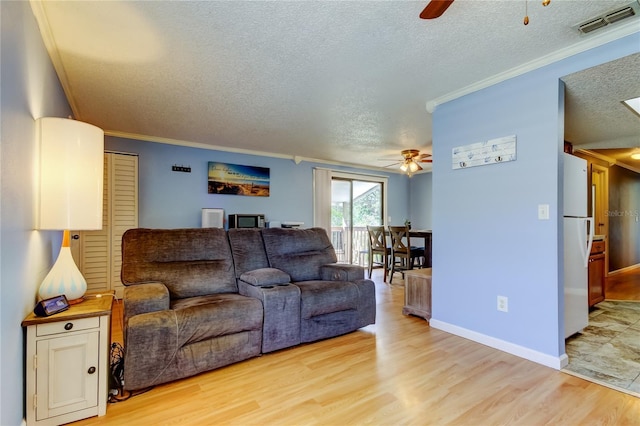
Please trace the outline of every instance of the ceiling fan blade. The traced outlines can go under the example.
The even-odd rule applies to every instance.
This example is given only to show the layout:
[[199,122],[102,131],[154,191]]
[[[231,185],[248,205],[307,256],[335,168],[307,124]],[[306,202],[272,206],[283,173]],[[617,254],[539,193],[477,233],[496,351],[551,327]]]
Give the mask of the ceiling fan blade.
[[420,14],[420,19],[434,19],[440,17],[444,13],[454,0],[431,0]]
[[431,163],[434,161],[431,159],[420,159],[415,161],[418,161],[416,162],[427,163]]
[[396,166],[403,163],[403,161],[399,161],[383,166],[382,167],[386,168]]

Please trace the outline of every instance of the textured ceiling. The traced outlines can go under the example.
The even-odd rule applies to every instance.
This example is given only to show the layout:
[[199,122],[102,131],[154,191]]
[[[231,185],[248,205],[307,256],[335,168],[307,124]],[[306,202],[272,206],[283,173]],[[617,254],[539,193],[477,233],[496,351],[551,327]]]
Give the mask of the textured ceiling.
[[[499,74],[586,41],[571,26],[603,12],[628,4],[630,0],[555,0],[546,8],[537,1],[528,1],[529,26],[522,25],[526,1],[456,0],[441,18],[427,21],[417,18],[427,1],[258,1],[121,1],[33,1],[32,5],[44,39],[76,118],[102,127],[107,134],[198,146],[207,145],[241,151],[252,151],[324,161],[379,166],[387,164],[379,159],[398,157],[401,149],[431,150],[431,116],[425,108],[428,101],[437,100]],[[626,135],[597,133],[588,127],[598,122],[592,118],[571,128],[577,145],[585,135],[616,141]],[[594,87],[577,78],[567,83],[571,99],[582,103],[581,95]],[[599,34],[640,31],[638,18],[613,30],[602,29]]]
[[[576,140],[584,147],[605,147],[611,145],[615,147],[630,147],[639,146],[640,130],[640,118],[620,101],[640,96],[640,54],[634,54],[621,59],[576,73],[563,78],[566,88],[566,113],[578,119],[566,124],[565,135],[567,140]],[[600,125],[595,128],[587,124],[592,121],[603,121]],[[589,96],[584,95],[589,92]]]
[[630,159],[631,152],[640,151],[640,118],[620,101],[640,96],[640,54],[635,54],[564,77],[566,110],[565,139],[581,149],[587,149],[608,157],[608,158],[640,170],[640,160]]

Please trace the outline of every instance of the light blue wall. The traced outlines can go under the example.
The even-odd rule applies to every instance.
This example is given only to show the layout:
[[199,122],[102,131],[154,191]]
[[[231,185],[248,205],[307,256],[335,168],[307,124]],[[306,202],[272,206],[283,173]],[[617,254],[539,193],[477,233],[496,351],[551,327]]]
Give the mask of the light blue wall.
[[[161,228],[201,227],[201,208],[223,208],[226,216],[231,213],[264,213],[267,220],[284,221],[303,221],[307,227],[313,225],[313,167],[317,166],[358,173],[388,176],[388,216],[402,221],[409,216],[408,189],[408,177],[395,173],[389,173],[303,162],[296,164],[291,160],[148,142],[110,137],[106,137],[105,149],[139,154],[139,223],[140,227]],[[270,197],[255,197],[207,193],[207,169],[209,161],[213,161],[270,168]],[[191,173],[173,172],[170,167],[175,164],[191,167]]]
[[413,176],[409,181],[409,196],[410,218],[413,229],[432,229],[432,189],[433,173],[423,173]]
[[[434,283],[434,318],[554,356],[563,351],[558,318],[561,268],[559,264],[558,210],[561,194],[557,193],[560,145],[558,110],[558,77],[639,51],[640,38],[637,34],[439,107],[434,114],[434,158],[448,158],[453,146],[510,134],[518,135],[518,160],[512,163],[453,172],[443,163],[435,163],[433,177]],[[18,425],[24,416],[24,333],[19,324],[33,307],[38,286],[55,260],[60,242],[60,233],[34,231],[35,165],[35,118],[42,116],[66,117],[70,111],[41,40],[28,1],[0,2],[1,28],[1,81],[0,190],[0,336],[0,425]],[[200,226],[200,207],[222,207],[228,212],[260,211],[276,219],[311,221],[311,164],[266,158],[108,138],[108,149],[140,152],[140,217],[142,226],[159,227]],[[255,197],[217,196],[206,194],[204,165],[211,160],[272,167],[272,197],[259,201]],[[406,194],[425,194],[429,187],[427,175],[416,175],[410,183],[405,176],[390,173],[389,214],[394,218],[410,217],[417,227],[430,227],[423,206],[410,201]],[[545,223],[536,220],[537,203],[551,203],[553,219]],[[507,315],[495,311],[496,294],[508,295],[510,311]],[[171,173],[171,164],[191,165],[192,174]],[[506,201],[499,197],[498,192],[508,197]]]
[[[561,212],[558,208],[562,201],[560,172],[563,135],[563,111],[560,77],[593,66],[637,52],[640,47],[640,36],[635,34],[447,103],[437,107],[433,116],[434,127],[433,134],[434,158],[449,159],[453,147],[510,135],[517,135],[517,160],[512,162],[452,171],[449,161],[435,162],[433,174],[433,318],[445,324],[553,357],[564,354],[563,321],[562,273]],[[537,220],[537,206],[542,203],[550,205],[551,220],[543,221]],[[508,296],[509,313],[498,312],[496,308],[497,295]]]
[[61,239],[61,232],[46,232],[34,231],[35,219],[35,206],[36,148],[34,119],[43,116],[66,117],[71,113],[41,38],[28,1],[7,2],[3,0],[0,4],[1,26],[1,88],[0,189],[0,331],[1,339],[0,362],[0,425],[19,425],[24,415],[24,334],[20,323],[33,308],[36,301],[37,288],[55,259],[59,250]]

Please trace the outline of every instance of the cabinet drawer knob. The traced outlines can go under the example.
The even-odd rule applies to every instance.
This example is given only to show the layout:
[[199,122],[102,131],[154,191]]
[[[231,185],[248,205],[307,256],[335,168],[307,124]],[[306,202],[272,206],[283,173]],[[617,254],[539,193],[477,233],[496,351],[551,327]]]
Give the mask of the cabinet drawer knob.
[[73,323],[70,322],[65,324],[64,329],[68,331],[72,329],[73,327]]
[[94,374],[96,370],[97,369],[93,366],[88,369],[88,374]]

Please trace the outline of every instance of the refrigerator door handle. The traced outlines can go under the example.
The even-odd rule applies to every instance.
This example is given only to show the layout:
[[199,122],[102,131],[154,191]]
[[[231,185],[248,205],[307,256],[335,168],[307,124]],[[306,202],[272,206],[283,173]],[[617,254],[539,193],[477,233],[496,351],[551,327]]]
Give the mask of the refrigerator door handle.
[[591,217],[585,219],[585,222],[588,226],[586,251],[584,254],[584,261],[585,267],[588,267],[589,256],[591,251],[593,241],[594,219]]

